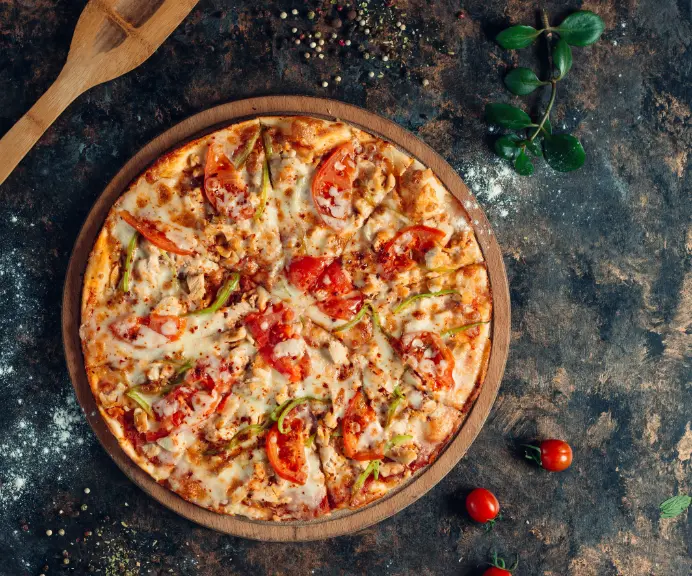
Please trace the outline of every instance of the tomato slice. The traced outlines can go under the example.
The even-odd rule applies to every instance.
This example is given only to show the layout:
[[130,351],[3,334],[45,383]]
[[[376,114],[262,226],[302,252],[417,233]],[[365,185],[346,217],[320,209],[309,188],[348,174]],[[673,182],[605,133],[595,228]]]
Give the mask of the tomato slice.
[[213,141],[209,146],[205,165],[204,184],[205,195],[215,209],[234,219],[250,219],[254,214],[254,209],[249,199],[249,191],[239,172],[225,153],[222,145]]
[[349,298],[331,297],[326,300],[317,303],[317,306],[326,314],[333,318],[345,320],[350,320],[356,315],[362,306],[365,298],[363,294],[358,294]]
[[186,323],[184,318],[176,316],[152,314],[142,319],[142,324],[164,336],[170,341],[178,340],[184,331]]
[[368,404],[361,390],[359,390],[351,400],[348,406],[342,422],[344,452],[347,457],[355,460],[362,461],[380,459],[384,457],[384,450],[382,444],[365,450],[358,450],[358,445],[359,439],[362,434],[370,424],[376,421],[377,417],[375,410]]
[[278,422],[273,425],[266,437],[266,449],[269,461],[274,470],[281,478],[303,486],[307,480],[307,460],[305,454],[304,422],[299,418],[294,417],[288,423],[284,422],[284,428],[288,431],[283,435],[278,429]]
[[289,281],[303,292],[307,292],[311,286],[315,283],[327,267],[330,259],[321,257],[305,256],[297,256],[292,259],[288,269],[288,275]]
[[246,318],[246,326],[257,343],[261,355],[273,368],[288,378],[289,382],[294,383],[304,379],[310,374],[311,364],[309,356],[306,350],[301,353],[299,357],[290,355],[277,356],[275,349],[277,345],[288,340],[295,340],[303,343],[302,337],[295,332],[293,325],[288,323],[293,320],[294,315],[292,311],[281,304],[277,304],[269,307],[265,312],[249,314]]
[[333,227],[324,217],[338,220],[345,220],[352,212],[351,200],[353,181],[356,169],[354,145],[351,141],[338,147],[322,164],[316,173],[311,188],[313,200],[316,210],[327,224]]
[[126,210],[122,210],[118,213],[126,222],[140,233],[149,241],[156,246],[166,251],[181,255],[190,255],[194,254],[194,250],[188,250],[180,248],[173,242],[167,238],[165,234],[158,229],[156,222],[148,219],[137,218]]
[[425,254],[444,238],[445,233],[438,229],[422,225],[415,225],[403,229],[382,247],[379,257],[383,270],[383,276],[388,279],[393,277],[399,272],[412,268],[416,263],[424,260]]
[[164,336],[170,341],[175,341],[179,339],[183,333],[186,325],[185,319],[177,316],[151,314],[148,316],[142,317],[130,315],[112,322],[109,327],[112,333],[118,338],[122,340],[127,341],[137,346],[136,341],[140,335],[141,327],[145,326]]
[[453,373],[455,362],[453,355],[440,336],[434,333],[425,331],[405,333],[400,340],[400,349],[405,361],[424,381],[432,390],[445,390],[450,389],[454,386]]
[[333,261],[326,269],[316,282],[314,288],[316,290],[326,291],[331,296],[342,296],[347,294],[355,289],[350,279],[344,270],[340,261]]

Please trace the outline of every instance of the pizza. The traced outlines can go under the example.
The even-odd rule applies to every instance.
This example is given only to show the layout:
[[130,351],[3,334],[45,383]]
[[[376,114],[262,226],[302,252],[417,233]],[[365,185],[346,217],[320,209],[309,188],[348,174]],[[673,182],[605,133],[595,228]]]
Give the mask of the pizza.
[[87,376],[101,415],[129,457],[158,482],[187,500],[219,513],[272,521],[309,520],[342,509],[356,509],[383,497],[432,463],[459,428],[482,386],[491,348],[492,295],[485,260],[463,207],[430,170],[391,144],[346,123],[306,117],[262,117],[233,125],[193,141],[161,157],[129,186],[110,210],[91,253],[84,279],[80,334]]

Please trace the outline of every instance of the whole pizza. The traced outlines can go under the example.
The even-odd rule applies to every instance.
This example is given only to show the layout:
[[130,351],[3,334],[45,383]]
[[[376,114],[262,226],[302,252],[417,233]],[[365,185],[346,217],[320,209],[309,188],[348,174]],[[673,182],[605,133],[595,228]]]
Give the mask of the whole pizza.
[[379,499],[431,463],[459,428],[481,387],[490,352],[491,291],[483,256],[463,207],[428,169],[391,144],[345,123],[307,117],[264,117],[226,127],[165,155],[133,182],[111,209],[90,256],[83,287],[81,338],[87,374],[99,410],[124,451],[155,480],[191,502],[220,513],[277,521],[315,518],[340,508],[357,508]]

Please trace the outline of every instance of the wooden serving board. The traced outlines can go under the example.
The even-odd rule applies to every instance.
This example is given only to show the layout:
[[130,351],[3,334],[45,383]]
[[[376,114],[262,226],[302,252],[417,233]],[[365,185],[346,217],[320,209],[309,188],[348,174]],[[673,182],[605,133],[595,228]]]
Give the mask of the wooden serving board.
[[[62,330],[68,368],[77,397],[100,442],[122,471],[141,488],[165,506],[194,522],[231,535],[266,541],[305,541],[328,538],[355,532],[372,525],[398,512],[425,494],[457,464],[478,434],[492,407],[500,385],[508,353],[510,333],[510,304],[507,279],[500,248],[485,216],[466,186],[449,164],[431,148],[400,126],[377,115],[352,105],[326,99],[297,96],[267,96],[224,104],[197,114],[166,131],[141,149],[115,176],[95,203],[78,236],[68,267],[63,297]],[[393,143],[432,169],[445,186],[463,203],[469,215],[487,264],[493,297],[492,347],[487,375],[479,396],[460,430],[435,462],[397,490],[368,506],[356,511],[339,511],[317,520],[276,523],[218,514],[186,501],[157,483],[124,453],[98,412],[85,372],[79,336],[81,291],[87,260],[95,240],[112,205],[132,180],[164,153],[192,139],[231,123],[257,116],[296,114],[344,120]]]

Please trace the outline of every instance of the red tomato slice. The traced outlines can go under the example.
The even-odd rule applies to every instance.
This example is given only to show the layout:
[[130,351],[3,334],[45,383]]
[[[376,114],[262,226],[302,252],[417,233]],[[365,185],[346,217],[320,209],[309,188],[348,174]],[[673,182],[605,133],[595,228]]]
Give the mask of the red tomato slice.
[[248,219],[254,215],[254,209],[249,200],[249,192],[247,186],[243,181],[240,174],[226,155],[221,144],[213,142],[209,145],[205,167],[204,182],[205,196],[216,210],[236,219]]
[[246,325],[258,345],[259,351],[263,358],[275,369],[286,376],[291,383],[298,382],[309,375],[311,367],[309,355],[305,351],[299,359],[290,356],[276,357],[274,348],[278,344],[287,340],[301,338],[290,323],[294,316],[292,311],[280,304],[270,306],[264,313],[251,313],[246,318]]
[[170,341],[178,340],[183,333],[186,325],[185,319],[177,316],[151,314],[151,315],[142,319],[142,324],[164,336]]
[[452,353],[440,337],[435,333],[424,331],[405,333],[400,340],[400,347],[404,359],[416,372],[432,390],[441,390],[450,389],[454,386],[453,375],[455,361]]
[[331,296],[342,296],[347,294],[355,289],[350,279],[339,261],[335,261],[330,264],[316,282],[314,288],[316,290],[326,291]]
[[307,292],[311,286],[315,283],[327,267],[329,263],[329,258],[306,256],[299,256],[293,258],[288,268],[288,275],[289,281],[303,292]]
[[292,418],[288,423],[284,422],[284,429],[288,429],[287,433],[283,434],[278,430],[278,422],[271,428],[266,437],[266,449],[269,461],[274,470],[281,478],[303,486],[307,480],[307,460],[305,454],[305,440],[303,431],[304,427],[303,422],[300,418]]
[[344,453],[349,458],[361,461],[380,459],[384,457],[384,451],[382,445],[376,446],[366,450],[358,451],[358,442],[361,435],[368,425],[374,422],[377,418],[375,410],[367,403],[362,391],[359,390],[351,400],[348,406],[342,422]]
[[355,163],[355,151],[352,141],[338,147],[322,164],[315,175],[312,184],[312,196],[315,207],[320,216],[326,216],[338,220],[345,220],[350,214],[352,209],[351,204],[351,192],[356,168]]
[[164,233],[158,230],[156,222],[146,219],[138,219],[129,212],[125,210],[121,210],[119,214],[128,224],[134,228],[149,241],[156,246],[166,251],[181,255],[193,255],[194,251],[180,248],[166,237]]
[[361,293],[354,296],[347,298],[331,297],[324,301],[317,303],[317,306],[326,314],[333,318],[345,320],[350,320],[357,314],[361,307],[365,298]]
[[410,269],[418,262],[423,260],[426,252],[430,250],[444,238],[445,233],[438,229],[421,225],[415,225],[403,229],[382,247],[379,257],[383,268],[383,277],[392,278],[396,273]]

